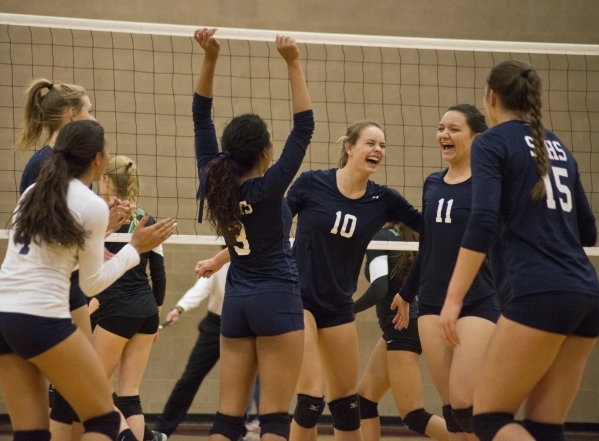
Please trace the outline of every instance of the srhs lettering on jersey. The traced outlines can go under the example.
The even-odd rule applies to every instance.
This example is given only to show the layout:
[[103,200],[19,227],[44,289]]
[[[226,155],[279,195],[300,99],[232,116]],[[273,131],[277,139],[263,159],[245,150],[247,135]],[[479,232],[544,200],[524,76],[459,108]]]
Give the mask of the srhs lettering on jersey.
[[[567,161],[567,156],[564,150],[561,145],[558,141],[545,140],[545,144],[547,149],[549,158],[556,161]],[[536,153],[534,151],[534,144],[532,136],[525,136],[525,140],[528,146],[531,148],[530,153],[532,157],[536,157]]]

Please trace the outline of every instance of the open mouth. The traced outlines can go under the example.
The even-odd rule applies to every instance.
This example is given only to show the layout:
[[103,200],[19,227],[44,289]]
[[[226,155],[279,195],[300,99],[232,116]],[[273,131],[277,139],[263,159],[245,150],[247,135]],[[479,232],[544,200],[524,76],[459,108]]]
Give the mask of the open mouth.
[[370,156],[366,158],[366,162],[371,165],[376,166],[377,166],[380,161],[380,158],[374,156]]
[[450,151],[455,148],[455,145],[451,144],[443,144],[442,147],[444,152]]

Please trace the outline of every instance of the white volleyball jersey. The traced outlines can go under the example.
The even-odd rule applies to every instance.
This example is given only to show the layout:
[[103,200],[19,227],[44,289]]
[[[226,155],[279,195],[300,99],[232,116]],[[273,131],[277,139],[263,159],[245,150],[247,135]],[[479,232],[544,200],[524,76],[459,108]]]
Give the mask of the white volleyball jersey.
[[0,312],[11,312],[57,318],[70,318],[69,305],[69,290],[71,274],[79,264],[79,280],[82,291],[88,296],[94,296],[110,285],[126,271],[139,263],[139,255],[131,245],[127,245],[109,261],[103,262],[104,239],[108,222],[108,208],[106,203],[78,179],[71,179],[67,194],[67,203],[73,217],[89,234],[82,248],[72,247],[68,248],[44,243],[37,245],[33,241],[26,245],[13,243],[14,231],[11,230],[8,247],[4,261],[0,269]]

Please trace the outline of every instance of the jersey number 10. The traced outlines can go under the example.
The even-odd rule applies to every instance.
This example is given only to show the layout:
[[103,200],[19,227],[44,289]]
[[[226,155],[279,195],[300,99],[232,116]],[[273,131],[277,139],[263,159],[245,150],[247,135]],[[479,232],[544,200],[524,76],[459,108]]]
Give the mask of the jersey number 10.
[[342,237],[350,238],[354,233],[356,226],[357,221],[357,217],[350,214],[345,214],[343,224],[340,231],[339,230],[339,226],[341,221],[342,213],[341,211],[336,211],[336,218],[334,226],[331,230],[330,233],[335,235],[339,232]]

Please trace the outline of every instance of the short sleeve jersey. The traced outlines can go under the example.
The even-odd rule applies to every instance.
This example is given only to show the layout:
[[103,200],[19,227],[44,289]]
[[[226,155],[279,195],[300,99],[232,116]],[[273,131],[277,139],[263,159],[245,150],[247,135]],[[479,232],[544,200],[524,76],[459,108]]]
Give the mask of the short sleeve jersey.
[[[387,256],[388,272],[388,289],[386,295],[376,306],[376,312],[380,327],[383,328],[392,324],[392,320],[397,312],[391,309],[391,305],[395,296],[399,291],[402,281],[397,280],[392,277],[394,269],[399,257],[397,252],[386,250],[368,250],[366,253],[365,276],[372,283],[370,275],[370,263],[379,256]],[[373,240],[378,241],[396,242],[402,240],[399,235],[396,229],[392,227],[384,227],[376,233]],[[410,319],[416,319],[418,311],[417,306],[417,302],[410,303]]]
[[[140,254],[140,263],[129,270],[109,287],[97,296],[100,303],[100,315],[105,316],[117,316],[135,318],[146,318],[158,313],[158,306],[161,306],[165,295],[166,281],[162,245],[148,252]],[[106,242],[105,246],[111,253],[116,254],[126,245],[121,242]],[[121,233],[130,233],[130,225],[125,224],[116,232]],[[155,219],[150,216],[146,224],[147,227],[156,224]],[[138,209],[137,216],[139,221],[145,214],[142,210]],[[147,271],[148,266],[150,271],[152,286],[150,286]]]
[[351,311],[353,302],[352,297],[357,287],[357,282],[366,249],[373,237],[386,222],[402,222],[416,231],[420,229],[421,214],[397,192],[386,186],[369,181],[364,195],[358,199],[350,199],[341,194],[337,186],[336,175],[337,169],[309,171],[302,173],[294,183],[288,192],[287,201],[293,215],[299,215],[293,252],[297,262],[300,279],[300,287],[305,309],[322,312],[333,311]]
[[[289,235],[292,220],[290,211],[283,199],[284,194],[300,166],[314,129],[313,111],[309,110],[294,115],[294,125],[278,160],[266,172],[264,176],[248,180],[242,183],[240,190],[240,209],[242,213],[242,228],[236,243],[227,243],[231,260],[225,292],[227,296],[240,296],[265,292],[296,292],[298,281],[297,269],[290,250]],[[211,116],[212,100],[195,94],[193,106],[193,114],[195,131],[196,153],[199,173],[212,160],[218,156],[218,146]]]
[[547,192],[546,197],[540,200],[532,200],[531,191],[539,177],[534,158],[534,146],[529,125],[524,121],[512,120],[496,126],[475,138],[472,149],[473,192],[472,215],[461,246],[465,248],[487,253],[495,231],[502,230],[504,260],[507,266],[505,276],[514,296],[556,291],[585,293],[599,296],[599,285],[595,271],[581,245],[581,237],[595,230],[595,222],[582,186],[575,159],[557,136],[551,132],[545,130],[545,142],[551,165],[545,184]]
[[[472,196],[472,178],[457,184],[448,184],[443,180],[448,170],[433,173],[426,179],[423,190],[423,209],[424,223],[420,241],[420,255],[418,259],[420,263],[420,279],[418,293],[418,298],[420,303],[432,306],[441,307],[444,303],[449,283],[456,263],[461,241],[469,219]],[[464,299],[464,305],[470,305],[483,298],[495,296],[495,290],[490,269],[489,261],[486,259]]]

